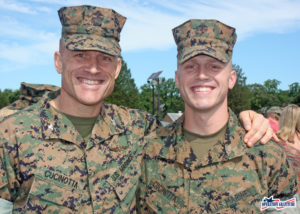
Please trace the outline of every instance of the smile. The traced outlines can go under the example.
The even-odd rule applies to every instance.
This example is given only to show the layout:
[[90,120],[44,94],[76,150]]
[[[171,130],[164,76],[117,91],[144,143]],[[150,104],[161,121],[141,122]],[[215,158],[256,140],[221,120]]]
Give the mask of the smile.
[[105,80],[94,80],[82,78],[79,77],[78,80],[82,83],[88,85],[98,85],[103,84]]
[[210,87],[193,87],[194,92],[208,92],[212,91],[212,88]]
[[83,79],[83,81],[82,81],[84,84],[93,85],[101,84],[103,81],[93,80]]

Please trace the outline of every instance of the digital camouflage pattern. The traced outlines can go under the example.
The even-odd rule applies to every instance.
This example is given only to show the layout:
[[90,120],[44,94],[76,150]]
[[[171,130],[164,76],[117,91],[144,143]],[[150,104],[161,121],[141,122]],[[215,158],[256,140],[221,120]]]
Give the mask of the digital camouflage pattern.
[[14,202],[14,213],[102,213],[136,213],[136,201],[135,196],[137,185],[141,172],[140,166],[143,137],[158,126],[158,122],[153,116],[140,110],[136,110],[109,104],[103,104],[89,140],[85,141],[76,130],[73,125],[67,118],[52,107],[49,102],[58,96],[59,91],[47,94],[37,103],[9,117],[0,123],[0,198]]
[[274,106],[270,107],[267,111],[267,115],[269,113],[275,113],[279,115],[281,115],[282,111],[282,108],[278,106]]
[[35,103],[38,102],[45,93],[51,91],[55,91],[59,90],[59,87],[53,85],[43,84],[34,84],[22,82],[21,84],[20,91],[20,95],[19,99],[9,105],[5,107],[0,110],[0,122],[2,118],[12,114]]
[[119,44],[120,38],[120,33],[124,24],[127,19],[115,11],[111,9],[102,8],[93,6],[85,5],[81,6],[63,7],[58,11],[59,16],[62,26],[62,38],[64,41],[66,47],[70,50],[95,50],[107,53],[116,56],[120,55],[121,49]]
[[180,64],[195,56],[200,54],[204,54],[215,58],[225,63],[227,63],[231,59],[232,55],[233,47],[236,41],[237,37],[235,32],[235,28],[231,27],[220,22],[216,20],[195,19],[191,19],[175,28],[172,30],[175,41],[177,45],[177,59]]
[[297,177],[287,161],[284,151],[275,142],[270,142],[265,145],[255,144],[253,148],[248,148],[243,142],[243,138],[245,131],[240,125],[235,115],[231,111],[224,142],[218,141],[201,160],[197,159],[190,146],[183,134],[183,117],[167,127],[160,128],[154,133],[145,138],[147,142],[145,149],[145,154],[142,167],[142,176],[138,201],[139,213],[187,213],[191,214],[196,213],[260,213],[260,203],[264,196],[273,196],[276,198],[292,197],[297,191]]

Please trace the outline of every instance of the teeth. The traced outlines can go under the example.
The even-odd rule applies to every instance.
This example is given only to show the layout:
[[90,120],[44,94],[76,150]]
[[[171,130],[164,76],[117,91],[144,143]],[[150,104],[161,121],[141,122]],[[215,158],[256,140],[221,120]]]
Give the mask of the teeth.
[[84,78],[83,83],[90,85],[93,85],[100,84],[100,81],[90,80],[85,79]]
[[196,88],[195,91],[196,92],[206,92],[212,90],[210,88],[206,87],[198,87],[200,88]]

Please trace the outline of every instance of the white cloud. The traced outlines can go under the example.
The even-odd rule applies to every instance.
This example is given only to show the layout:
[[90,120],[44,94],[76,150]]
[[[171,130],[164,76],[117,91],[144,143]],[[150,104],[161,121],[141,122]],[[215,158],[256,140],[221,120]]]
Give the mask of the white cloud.
[[[172,36],[171,29],[187,20],[191,18],[211,18],[218,19],[228,24],[237,28],[238,36],[239,40],[244,39],[252,35],[264,32],[283,33],[287,31],[291,31],[295,28],[300,29],[300,2],[291,0],[229,0],[225,1],[217,0],[206,1],[202,0],[154,0],[150,1],[142,0],[113,0],[109,1],[89,0],[31,0],[30,6],[25,4],[20,0],[8,1],[0,0],[0,9],[11,12],[0,16],[0,30],[1,28],[0,43],[1,51],[0,58],[12,61],[27,63],[31,63],[32,59],[36,59],[42,62],[44,55],[52,55],[56,49],[60,32],[58,16],[56,12],[60,6],[69,5],[90,4],[114,9],[127,17],[127,21],[121,34],[121,44],[123,51],[131,51],[145,49],[155,49],[160,50],[169,48],[175,45]],[[30,20],[40,16],[48,20],[42,20],[38,26],[31,26]],[[15,15],[16,12],[21,13],[28,14],[28,19],[19,17]],[[42,16],[45,12],[48,16]]]
[[[147,46],[160,48],[170,46],[170,40],[173,45],[173,40],[170,36],[171,29],[176,26],[191,18],[199,18],[218,19],[236,28],[238,33],[239,40],[244,39],[251,35],[265,32],[278,33],[283,33],[287,31],[291,31],[295,28],[300,29],[300,1],[272,0],[261,0],[241,1],[237,0],[223,1],[200,1],[193,0],[179,1],[153,0],[152,3],[163,8],[159,10],[154,8],[141,6],[132,9],[126,12],[128,15],[127,31],[133,41],[145,40],[149,42],[141,42],[140,48]],[[137,17],[141,14],[149,18],[145,21]],[[128,39],[125,34],[124,44],[128,44]],[[161,42],[155,41],[158,38]],[[168,9],[169,13],[165,14]]]
[[30,6],[20,2],[21,1],[7,0],[0,0],[0,9],[2,9],[17,12],[28,14],[34,14],[35,12]]

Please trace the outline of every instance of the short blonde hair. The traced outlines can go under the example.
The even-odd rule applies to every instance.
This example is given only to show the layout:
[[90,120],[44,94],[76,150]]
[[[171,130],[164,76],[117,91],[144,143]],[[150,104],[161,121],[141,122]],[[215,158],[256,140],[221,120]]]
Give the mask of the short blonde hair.
[[290,104],[284,108],[280,118],[280,128],[277,134],[279,138],[285,141],[292,142],[294,141],[294,136],[296,131],[299,132],[300,132],[300,107],[294,104]]

